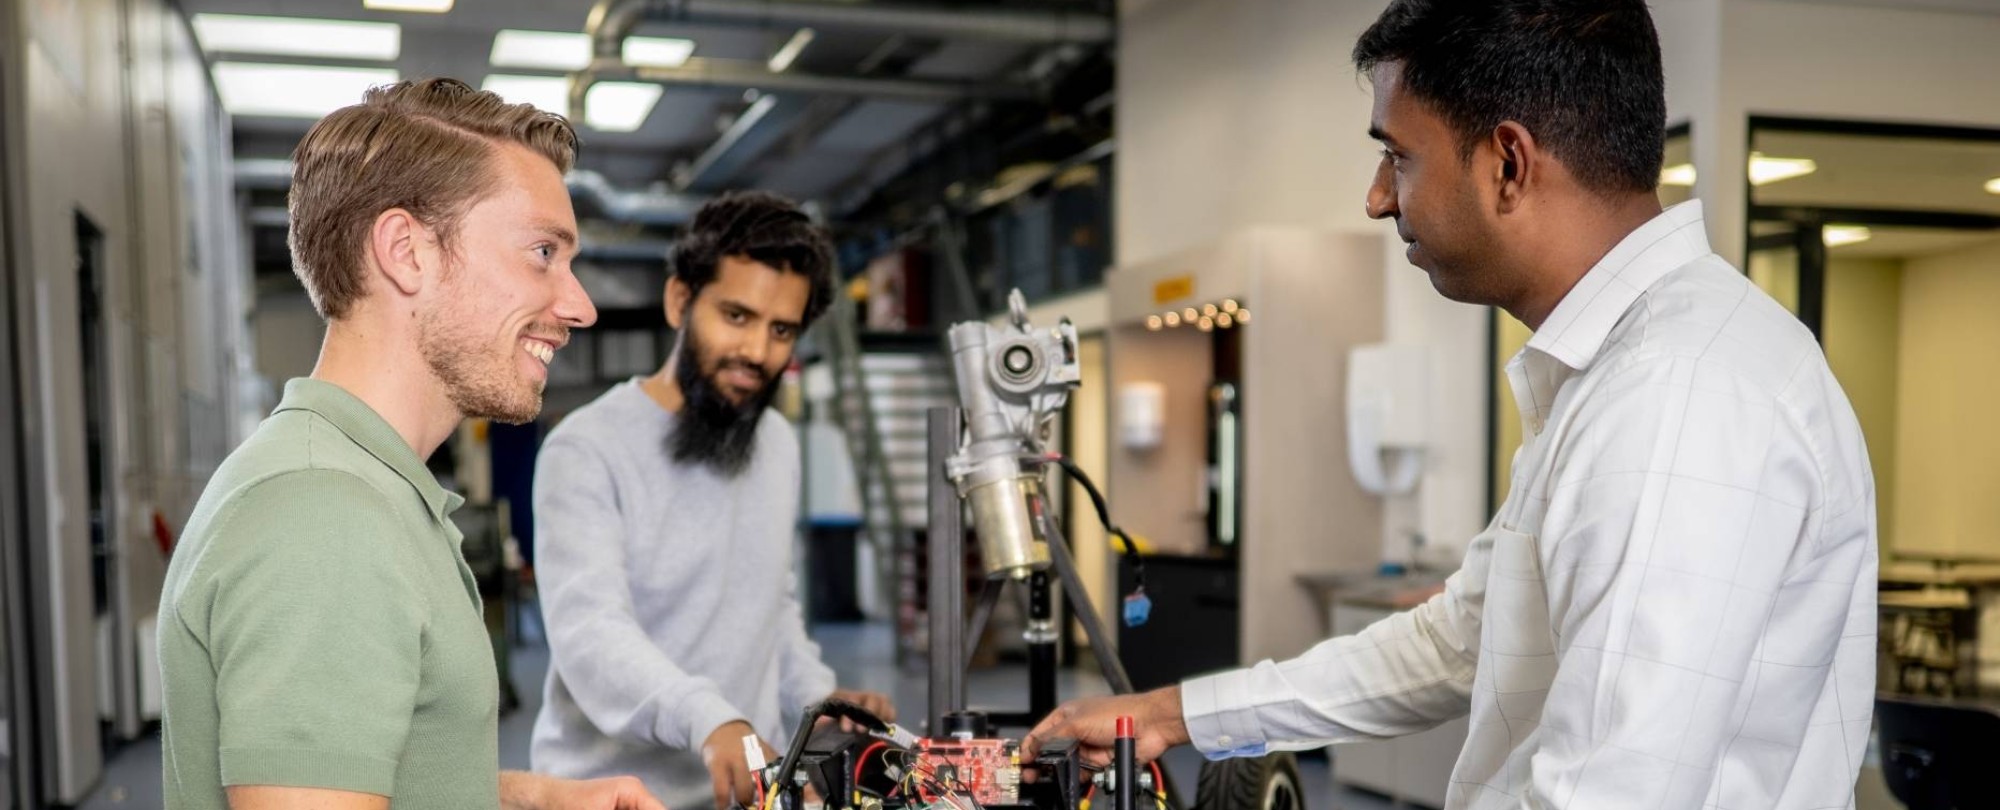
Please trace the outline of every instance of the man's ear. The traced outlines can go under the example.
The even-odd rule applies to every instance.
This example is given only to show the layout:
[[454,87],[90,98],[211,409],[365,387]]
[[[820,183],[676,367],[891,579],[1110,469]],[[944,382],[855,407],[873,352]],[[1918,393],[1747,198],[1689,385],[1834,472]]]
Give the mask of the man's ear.
[[1528,192],[1541,178],[1543,157],[1531,132],[1520,123],[1509,120],[1497,125],[1489,139],[1489,145],[1498,159],[1495,165],[1499,212],[1508,213],[1519,207],[1525,199]]
[[404,208],[392,208],[383,212],[374,220],[368,235],[368,255],[373,266],[394,290],[404,295],[415,295],[421,290],[426,271],[435,271],[440,265],[435,239],[431,230]]
[[668,280],[663,299],[664,314],[671,329],[678,331],[682,329],[693,295],[688,285],[677,277]]

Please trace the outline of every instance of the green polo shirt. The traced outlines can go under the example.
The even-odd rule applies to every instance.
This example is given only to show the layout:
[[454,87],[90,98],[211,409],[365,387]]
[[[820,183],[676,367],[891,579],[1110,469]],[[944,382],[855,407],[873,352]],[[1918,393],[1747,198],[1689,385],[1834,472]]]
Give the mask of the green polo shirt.
[[159,612],[159,651],[164,680],[163,775],[167,810],[226,808],[225,785],[278,785],[335,789],[389,796],[392,809],[498,808],[497,673],[473,578],[459,551],[461,536],[447,517],[463,500],[441,488],[409,445],[369,406],[337,386],[308,378],[290,381],[278,409],[215,472],[172,556]]

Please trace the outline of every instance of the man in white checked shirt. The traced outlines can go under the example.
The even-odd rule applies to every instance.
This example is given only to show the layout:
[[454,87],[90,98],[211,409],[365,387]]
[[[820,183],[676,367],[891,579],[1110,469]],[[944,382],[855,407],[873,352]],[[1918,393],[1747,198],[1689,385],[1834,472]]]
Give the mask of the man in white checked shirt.
[[1414,263],[1448,299],[1502,307],[1536,332],[1506,369],[1525,424],[1507,499],[1440,596],[1350,637],[1331,639],[1289,661],[1266,662],[1147,693],[1063,705],[1025,741],[1076,737],[1103,762],[1117,715],[1136,716],[1143,758],[1189,741],[1214,758],[1403,735],[1469,714],[1471,730],[1448,786],[1448,808],[1850,808],[1873,705],[1876,561],[1874,490],[1860,428],[1812,335],[1708,246],[1699,202],[1661,211],[1655,193],[1663,146],[1664,91],[1657,35],[1642,0],[1395,0],[1357,44],[1353,58],[1374,85],[1373,135],[1386,149],[1366,203],[1371,217],[1394,220]]

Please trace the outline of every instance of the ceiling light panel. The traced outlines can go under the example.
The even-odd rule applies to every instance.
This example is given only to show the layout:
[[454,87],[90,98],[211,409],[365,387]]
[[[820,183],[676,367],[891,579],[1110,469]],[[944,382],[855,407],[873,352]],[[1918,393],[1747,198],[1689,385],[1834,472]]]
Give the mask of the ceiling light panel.
[[368,88],[399,81],[399,72],[388,68],[344,68],[313,66],[219,62],[213,68],[213,76],[226,110],[232,115],[319,118],[339,108],[360,103]]
[[768,69],[773,72],[785,72],[816,36],[816,32],[811,28],[800,28],[767,62]]
[[545,111],[568,115],[568,79],[561,77],[527,76],[499,74],[491,74],[482,83],[482,90],[494,92],[510,103],[527,103]]
[[[496,35],[490,57],[491,64],[496,67],[575,71],[586,69],[592,61],[592,46],[588,35],[581,33],[504,29]],[[622,59],[628,65],[646,67],[681,67],[691,57],[696,44],[688,39],[652,37],[627,37],[622,48]]]
[[220,14],[196,14],[191,21],[198,40],[205,52],[336,58],[382,61],[395,60],[400,52],[400,26],[392,23]]
[[663,88],[658,84],[625,82],[600,82],[591,86],[586,99],[586,123],[590,128],[606,132],[629,132],[637,130],[644,124],[663,92]]
[[692,40],[677,38],[643,37],[628,37],[623,46],[622,55],[625,63],[632,66],[673,68],[683,66],[693,55],[697,44]]
[[1683,163],[1664,168],[1661,172],[1660,183],[1667,186],[1693,187],[1696,177],[1696,172],[1692,164]]
[[367,10],[442,13],[450,11],[454,4],[454,0],[364,0],[363,5]]
[[1810,159],[1769,157],[1758,153],[1752,153],[1748,170],[1750,180],[1753,186],[1761,186],[1810,174],[1817,170],[1816,162]]
[[1822,238],[1825,245],[1829,247],[1835,247],[1863,242],[1872,238],[1872,233],[1868,227],[1862,226],[1840,225],[1826,225],[1822,231]]
[[504,29],[496,34],[490,57],[492,66],[556,70],[583,70],[591,62],[591,46],[587,34]]
[[1996,177],[1987,181],[1984,186],[1984,190],[1989,194],[2000,195],[2000,177]]

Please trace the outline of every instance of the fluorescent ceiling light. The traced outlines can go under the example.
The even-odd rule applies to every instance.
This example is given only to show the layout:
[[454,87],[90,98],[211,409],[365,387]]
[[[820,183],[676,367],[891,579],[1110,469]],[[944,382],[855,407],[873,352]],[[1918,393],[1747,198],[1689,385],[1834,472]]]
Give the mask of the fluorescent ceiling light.
[[1862,242],[1871,238],[1872,234],[1869,228],[1865,226],[1835,225],[1828,225],[1823,228],[1822,234],[1824,244],[1829,247],[1834,247]]
[[399,81],[398,71],[387,68],[341,68],[312,66],[219,62],[213,68],[213,75],[226,110],[231,114],[319,118],[339,108],[360,103],[368,88]]
[[800,28],[768,61],[767,66],[771,72],[785,72],[791,65],[816,36],[814,28]]
[[525,76],[501,74],[490,74],[482,83],[482,90],[494,92],[510,103],[526,103],[546,111],[568,116],[569,80],[563,77]]
[[454,0],[364,0],[363,4],[365,9],[373,10],[442,13],[450,11],[454,4]]
[[1661,172],[1660,181],[1662,185],[1689,187],[1694,185],[1696,177],[1695,168],[1690,164],[1684,163],[1664,168]]
[[340,58],[384,61],[396,59],[400,51],[400,26],[393,23],[203,13],[194,15],[192,24],[202,48],[209,53],[231,53]]
[[608,132],[629,132],[640,129],[663,93],[662,85],[650,83],[618,82],[598,82],[589,89],[586,101],[586,124],[593,129]]
[[1752,185],[1760,186],[1806,175],[1816,171],[1816,162],[1810,159],[1776,158],[1753,152],[1749,164],[1749,175]]
[[697,44],[691,39],[654,37],[628,37],[624,43],[622,53],[624,62],[630,66],[671,68],[683,66],[694,53]]
[[589,66],[591,59],[591,48],[588,35],[580,33],[551,32],[504,29],[495,36],[490,58],[491,64],[498,67],[532,68],[558,70],[581,70]]
[[[592,47],[588,34],[504,29],[496,35],[490,57],[491,64],[500,67],[577,71],[588,68],[592,60]],[[622,58],[627,65],[647,67],[680,67],[689,59],[695,48],[695,42],[686,38],[628,37],[623,44]]]
[[1984,186],[1985,191],[1990,194],[2000,195],[2000,177],[1996,177],[1987,181]]

